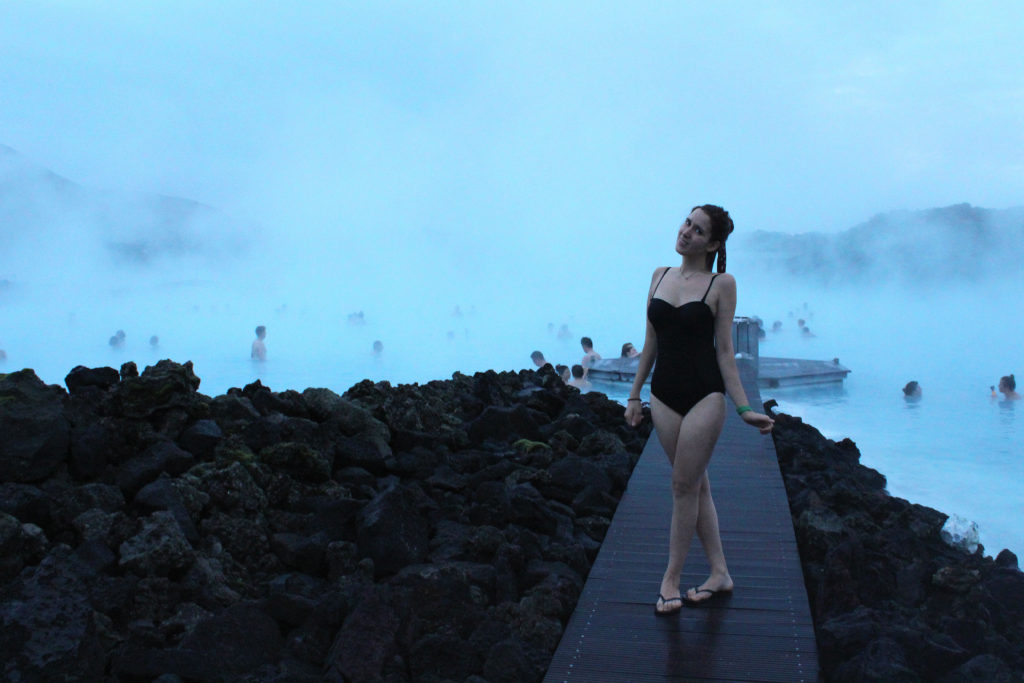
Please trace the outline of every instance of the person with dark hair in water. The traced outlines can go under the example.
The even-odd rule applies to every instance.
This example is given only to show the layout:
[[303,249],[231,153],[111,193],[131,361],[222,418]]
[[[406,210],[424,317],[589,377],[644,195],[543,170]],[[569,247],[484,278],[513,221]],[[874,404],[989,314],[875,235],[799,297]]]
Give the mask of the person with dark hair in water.
[[628,343],[623,344],[621,351],[621,358],[631,358],[635,357],[639,355],[639,351],[637,351],[632,343],[626,342]]
[[262,325],[258,325],[255,330],[256,338],[253,342],[251,348],[251,359],[259,361],[265,361],[267,353],[264,340],[266,335],[266,328]]
[[1014,374],[1009,374],[1011,375],[1001,377],[999,383],[998,390],[1004,394],[1004,399],[1009,400],[1017,400],[1021,399],[1021,395],[1016,392],[1016,384]]
[[583,366],[579,364],[574,364],[571,369],[572,379],[569,380],[568,385],[575,387],[584,393],[588,391],[592,388],[592,385],[586,377]]
[[560,377],[564,383],[568,384],[571,379],[571,374],[569,366],[562,364],[558,364],[554,366],[556,372]]
[[584,355],[580,363],[584,369],[585,374],[593,364],[594,361],[602,359],[602,356],[593,350],[593,342],[590,337],[581,337],[581,346],[584,352]]
[[[726,272],[726,241],[734,226],[726,210],[712,204],[695,207],[677,231],[674,250],[682,257],[681,266],[655,269],[646,299],[647,323],[645,341],[625,412],[626,422],[635,427],[643,420],[640,392],[653,365],[650,406],[655,431],[672,467],[671,486],[673,501],[668,560],[654,610],[660,617],[678,612],[683,605],[700,606],[728,594],[735,588],[726,563],[706,468],[725,421],[726,393],[733,399],[742,420],[767,435],[775,421],[750,407],[735,360],[732,333],[737,294],[736,280]],[[695,532],[700,540],[710,563],[711,574],[703,583],[681,593],[680,576]],[[717,275],[711,272],[717,261]]]
[[914,399],[922,397],[922,390],[920,384],[916,381],[909,381],[902,390],[906,399]]
[[537,368],[541,368],[545,365],[550,364],[545,358],[543,353],[539,350],[535,350],[529,355]]

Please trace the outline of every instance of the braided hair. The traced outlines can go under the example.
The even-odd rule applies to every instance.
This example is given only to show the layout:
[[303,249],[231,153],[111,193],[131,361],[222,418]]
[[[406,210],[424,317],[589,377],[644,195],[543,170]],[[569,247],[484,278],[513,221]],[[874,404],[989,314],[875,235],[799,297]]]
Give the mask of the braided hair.
[[734,229],[734,224],[728,212],[721,207],[716,205],[707,204],[694,207],[692,210],[700,209],[710,218],[711,230],[710,240],[718,241],[720,245],[717,251],[709,253],[706,258],[706,267],[711,271],[717,257],[717,272],[722,273],[726,271],[726,248],[725,244],[728,237]]

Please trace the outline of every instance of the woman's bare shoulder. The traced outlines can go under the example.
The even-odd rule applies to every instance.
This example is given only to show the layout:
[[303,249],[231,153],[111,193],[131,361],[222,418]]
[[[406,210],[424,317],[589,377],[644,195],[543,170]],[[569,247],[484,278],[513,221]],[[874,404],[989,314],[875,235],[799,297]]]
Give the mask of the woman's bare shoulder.
[[718,274],[715,280],[717,286],[722,286],[735,289],[736,285],[735,277],[730,273],[727,272]]

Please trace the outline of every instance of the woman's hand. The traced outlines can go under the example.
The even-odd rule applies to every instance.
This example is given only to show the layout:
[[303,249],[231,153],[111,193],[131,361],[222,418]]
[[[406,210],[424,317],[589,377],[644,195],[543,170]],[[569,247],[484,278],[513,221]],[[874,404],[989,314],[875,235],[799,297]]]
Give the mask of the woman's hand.
[[632,427],[637,427],[643,420],[642,405],[640,401],[628,401],[624,416],[627,423]]
[[740,415],[744,422],[759,429],[760,433],[767,434],[771,432],[775,421],[767,415],[752,411],[746,411]]

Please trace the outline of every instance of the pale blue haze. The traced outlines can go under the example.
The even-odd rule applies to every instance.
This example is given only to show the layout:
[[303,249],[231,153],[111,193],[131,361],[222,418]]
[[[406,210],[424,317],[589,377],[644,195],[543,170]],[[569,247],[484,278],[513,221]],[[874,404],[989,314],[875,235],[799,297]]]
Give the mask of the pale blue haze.
[[[754,231],[837,233],[882,212],[969,204],[999,210],[1024,205],[1024,6],[1017,2],[711,3],[484,3],[0,2],[0,141],[22,160],[0,165],[0,188],[31,164],[78,183],[91,199],[72,212],[37,177],[1,198],[0,299],[0,346],[9,356],[0,371],[32,366],[48,382],[60,383],[71,366],[192,359],[210,395],[259,378],[275,390],[325,385],[341,392],[357,380],[426,381],[459,371],[524,368],[533,347],[564,363],[582,356],[575,339],[588,333],[603,354],[642,340],[644,295],[654,267],[677,262],[671,246],[677,224],[693,204],[715,201],[731,210],[738,228],[728,265],[739,281],[739,313],[790,323],[788,311],[808,302],[814,340],[786,333],[767,341],[765,353],[841,360],[855,371],[840,394],[779,394],[779,403],[832,436],[853,438],[896,495],[975,519],[990,552],[1006,545],[1022,554],[1022,406],[990,401],[987,387],[1011,371],[1024,378],[1019,270],[977,258],[980,234],[915,228],[915,250],[940,253],[922,285],[882,276],[899,223],[857,234],[857,247],[877,257],[878,282],[820,284],[782,276],[764,264]],[[189,222],[185,254],[158,249],[143,263],[116,262],[106,243],[131,240],[146,211],[131,195],[187,197],[219,210],[223,218]],[[254,326],[266,324],[269,361],[258,367],[247,358]],[[909,378],[922,382],[924,399],[909,408],[898,391]],[[961,253],[973,277],[942,277]],[[574,339],[558,341],[547,324],[568,324]],[[117,328],[128,333],[123,351],[106,345]],[[352,327],[346,316],[361,309],[368,322]],[[386,346],[380,359],[369,351],[376,338]],[[117,210],[96,212],[99,196]]]

